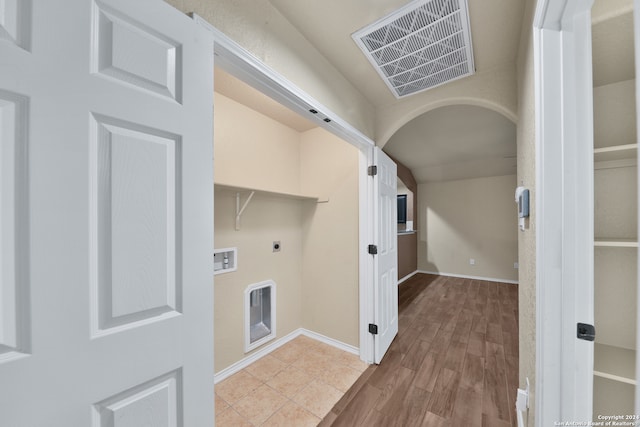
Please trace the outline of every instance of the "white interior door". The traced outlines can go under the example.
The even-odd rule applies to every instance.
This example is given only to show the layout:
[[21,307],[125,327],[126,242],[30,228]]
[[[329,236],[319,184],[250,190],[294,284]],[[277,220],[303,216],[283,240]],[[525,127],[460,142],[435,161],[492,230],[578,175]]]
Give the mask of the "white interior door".
[[378,333],[374,337],[374,362],[379,364],[398,331],[397,246],[397,166],[381,149],[376,147],[374,153],[374,163],[377,167],[377,175],[374,176],[376,228],[377,255],[374,256],[375,272],[374,315]]
[[0,379],[0,424],[7,426],[213,426],[213,177],[212,150],[213,42],[210,35],[181,13],[158,0],[0,0]]

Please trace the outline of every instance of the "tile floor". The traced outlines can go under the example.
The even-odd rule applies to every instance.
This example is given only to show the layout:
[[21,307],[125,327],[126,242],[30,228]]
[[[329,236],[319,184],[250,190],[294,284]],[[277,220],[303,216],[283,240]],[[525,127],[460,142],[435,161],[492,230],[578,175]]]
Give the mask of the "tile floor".
[[305,336],[299,336],[246,368],[216,385],[216,426],[220,427],[235,426],[316,426],[358,378],[368,365],[359,360],[358,356],[338,349]]

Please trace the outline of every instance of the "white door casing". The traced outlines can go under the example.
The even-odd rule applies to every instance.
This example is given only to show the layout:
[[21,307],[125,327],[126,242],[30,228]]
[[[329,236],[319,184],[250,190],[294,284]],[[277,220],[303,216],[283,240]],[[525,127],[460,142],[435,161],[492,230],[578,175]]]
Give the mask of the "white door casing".
[[[634,0],[633,6],[634,8],[634,32],[635,76],[636,86],[635,90],[636,112],[636,127],[640,130],[640,87],[637,83],[640,75],[640,0]],[[634,407],[636,415],[640,415],[640,368],[640,353],[636,347],[636,381]],[[637,322],[636,331],[637,336],[636,343],[640,342],[640,315],[637,315],[636,322]],[[637,298],[636,307],[640,307],[640,292],[637,293]],[[637,251],[637,266],[640,266],[640,251]],[[636,139],[636,143],[640,143],[640,132],[637,132]],[[640,291],[640,275],[637,278],[637,289]],[[638,161],[640,159],[640,151],[637,150]],[[640,204],[640,191],[637,199]],[[638,223],[640,223],[640,208],[638,219]],[[638,174],[638,181],[640,184],[640,174]],[[640,231],[637,238],[640,242]]]
[[593,386],[593,342],[577,339],[577,323],[594,324],[593,271],[594,202],[593,181],[593,82],[592,77],[590,0],[542,0],[537,3],[533,32],[536,104],[536,309],[536,372],[535,421],[537,426],[551,425],[555,422],[586,422],[592,418]]
[[7,0],[0,4],[0,177],[0,424],[13,426],[213,426],[213,175],[212,152],[213,42],[211,36],[188,17],[159,0],[71,0],[64,2],[37,0]]
[[377,326],[378,333],[374,338],[374,362],[379,364],[398,332],[397,243],[397,166],[380,148],[376,147],[374,153],[374,163],[377,167],[377,174],[373,175],[374,183],[374,207],[377,253],[374,257],[374,289],[374,322]]

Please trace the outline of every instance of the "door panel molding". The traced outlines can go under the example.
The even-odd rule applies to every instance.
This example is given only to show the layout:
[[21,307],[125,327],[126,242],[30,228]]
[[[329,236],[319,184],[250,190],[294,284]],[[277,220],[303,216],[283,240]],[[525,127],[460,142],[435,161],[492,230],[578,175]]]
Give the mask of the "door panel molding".
[[[154,0],[68,0],[64,10],[54,1],[0,0],[0,55],[3,59],[3,77],[0,81],[0,373],[0,424],[13,426],[164,425],[214,425],[213,321],[213,164],[212,160],[213,38],[190,18],[168,4]],[[117,15],[181,43],[182,65],[179,75],[183,103],[114,79],[108,79],[91,72],[94,14],[97,7],[117,11]],[[144,52],[155,40],[127,44],[126,38],[118,44],[118,61],[143,78],[159,81],[168,71],[164,61],[139,62],[159,52]],[[120,274],[110,296],[98,302],[94,289],[98,260],[119,260],[102,264],[104,277]],[[96,308],[110,306],[109,316],[122,322],[120,330],[108,322],[101,326],[110,333],[97,337]],[[12,25],[32,49],[5,40],[3,31]],[[109,407],[104,418],[96,422],[91,412],[102,402]],[[116,226],[99,235],[98,217]],[[173,372],[175,380],[159,384],[148,382]],[[109,203],[97,204],[99,191]],[[156,310],[167,315],[158,320]],[[20,15],[31,8],[28,18]]]
[[0,89],[0,363],[25,356],[30,352],[29,267],[29,234],[28,179],[28,133],[29,97]]
[[[182,103],[182,44],[138,22],[134,21],[101,1],[96,1],[93,11],[93,39],[91,55],[91,71],[106,78],[169,98],[179,103]],[[138,57],[144,54],[144,58]]]
[[[91,124],[90,169],[92,180],[92,206],[91,211],[92,251],[92,313],[93,337],[116,332],[180,314],[182,293],[180,266],[182,247],[179,221],[181,209],[176,200],[181,200],[181,136],[168,132],[97,114],[91,114]],[[126,243],[132,237],[136,243]],[[136,287],[131,280],[139,282]]]

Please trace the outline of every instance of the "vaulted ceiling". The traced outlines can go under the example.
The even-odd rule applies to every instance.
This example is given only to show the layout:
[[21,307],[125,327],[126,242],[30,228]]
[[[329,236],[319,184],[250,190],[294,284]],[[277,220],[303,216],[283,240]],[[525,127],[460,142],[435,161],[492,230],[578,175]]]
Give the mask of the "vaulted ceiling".
[[[395,98],[352,39],[351,34],[409,3],[407,0],[366,0],[328,1],[268,0],[330,61],[375,107],[396,102]],[[475,63],[477,72],[483,72],[515,61],[519,42],[525,0],[468,0]]]
[[[447,180],[516,173],[516,123],[495,110],[461,103],[427,111],[405,122],[385,144],[384,149],[412,170],[418,182]],[[268,0],[379,112],[406,109],[406,104],[429,103],[431,91],[397,100],[350,36],[356,31],[376,21],[408,3],[408,0],[326,0],[321,2],[309,0]],[[525,7],[529,0],[468,0],[469,14],[476,74],[490,76],[512,75],[514,78],[497,81],[506,96],[516,100],[516,63]],[[593,11],[594,83],[599,85],[633,76],[632,18],[628,0],[596,0]],[[243,103],[250,103],[248,93],[240,89],[237,84],[223,76],[216,85],[218,91]],[[256,109],[296,128],[304,129],[306,124],[290,117],[283,111],[270,113],[269,100],[255,99]],[[432,92],[438,96],[447,91],[459,94],[481,82],[471,77],[448,83]]]
[[[418,181],[458,179],[481,176],[515,174],[516,154],[515,124],[500,114],[484,108],[462,105],[441,108],[418,116],[397,131],[385,146],[385,150],[411,169]],[[365,0],[331,1],[269,0],[273,5],[376,107],[404,103],[405,99],[397,100],[351,38],[351,34],[407,4],[407,0]],[[525,0],[468,0],[468,6],[476,73],[485,73],[506,67],[514,71],[519,43]],[[516,91],[516,86],[505,80],[505,91]],[[458,85],[459,80],[446,85]]]

